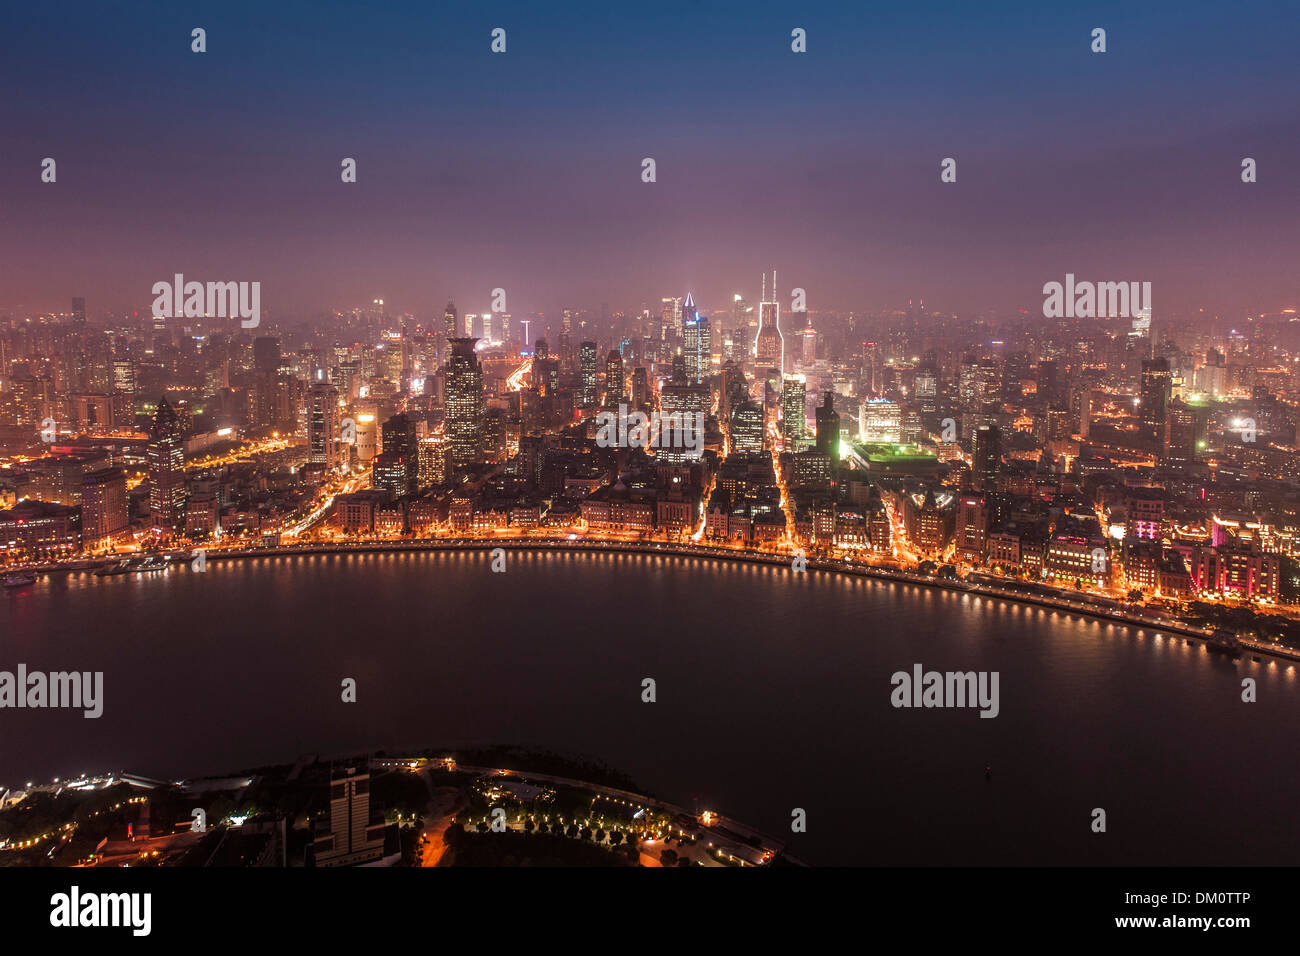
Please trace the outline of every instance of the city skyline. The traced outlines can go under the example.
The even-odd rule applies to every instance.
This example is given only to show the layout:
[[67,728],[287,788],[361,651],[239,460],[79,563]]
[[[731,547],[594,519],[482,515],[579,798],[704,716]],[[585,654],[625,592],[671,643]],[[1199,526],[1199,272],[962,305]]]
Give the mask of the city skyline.
[[[269,11],[234,4],[207,16],[208,52],[189,51],[190,22],[148,10],[84,11],[75,37],[38,11],[15,26],[15,70],[41,76],[26,98],[0,107],[11,146],[0,160],[5,217],[0,222],[0,308],[15,316],[58,309],[70,283],[106,311],[141,310],[153,283],[176,272],[262,282],[267,311],[294,320],[383,294],[396,311],[422,313],[451,291],[508,289],[517,315],[604,302],[654,302],[665,284],[723,304],[738,282],[775,263],[789,286],[807,289],[809,309],[881,308],[923,296],[939,312],[1034,309],[1042,283],[1063,274],[1137,277],[1156,286],[1157,311],[1243,313],[1300,307],[1290,270],[1298,245],[1287,212],[1300,198],[1300,130],[1286,91],[1290,46],[1262,3],[1228,11],[1197,2],[1164,19],[1106,4],[1086,19],[1061,11],[1014,18],[954,5],[873,19],[829,5],[807,9],[659,6],[613,22],[579,6],[553,13],[508,4],[487,15],[407,6],[357,22],[340,6],[307,18],[295,3]],[[151,49],[139,62],[112,54],[114,37]],[[1107,53],[1090,52],[1090,30],[1108,29]],[[507,52],[490,52],[492,28],[507,29]],[[807,30],[808,53],[791,53],[790,33]],[[342,159],[357,160],[357,182],[341,182]],[[657,160],[656,182],[641,182],[642,158]],[[1242,183],[1241,162],[1258,162],[1258,181]],[[941,182],[941,161],[956,159],[956,182]],[[44,158],[57,160],[57,181],[41,182]],[[577,62],[610,78],[592,89]],[[919,58],[912,41],[923,24],[929,44]],[[934,67],[948,80],[920,81]]]

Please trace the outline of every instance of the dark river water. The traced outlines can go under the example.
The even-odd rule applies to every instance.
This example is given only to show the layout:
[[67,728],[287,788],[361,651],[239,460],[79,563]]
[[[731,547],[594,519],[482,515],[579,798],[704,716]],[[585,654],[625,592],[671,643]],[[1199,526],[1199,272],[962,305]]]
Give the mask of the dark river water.
[[[485,552],[283,557],[175,568],[153,576],[53,576],[5,594],[0,669],[104,671],[104,715],[86,720],[79,711],[0,709],[0,786],[116,769],[166,778],[231,771],[313,753],[512,742],[601,759],[662,799],[721,812],[788,839],[791,851],[815,864],[1294,864],[1300,861],[1296,740],[1300,724],[1300,682],[1289,664],[1224,659],[1164,635],[968,595],[848,577],[688,558],[512,552],[505,573],[491,573]],[[969,708],[894,708],[892,673],[925,670],[998,672],[999,714],[990,720]],[[807,811],[807,833],[789,832],[794,808]],[[1244,677],[1258,681],[1258,703],[1241,701]],[[357,702],[341,702],[341,680],[357,680]],[[642,679],[655,679],[657,701],[641,702]],[[1106,811],[1106,833],[1092,832],[1093,808]]]

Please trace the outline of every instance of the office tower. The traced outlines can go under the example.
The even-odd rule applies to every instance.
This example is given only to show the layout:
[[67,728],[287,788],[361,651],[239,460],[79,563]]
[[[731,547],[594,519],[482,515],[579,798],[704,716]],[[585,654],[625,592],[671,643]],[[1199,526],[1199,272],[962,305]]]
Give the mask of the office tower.
[[148,471],[151,525],[156,534],[165,535],[178,534],[183,530],[185,493],[183,435],[180,419],[165,397],[159,401],[151,431],[151,438],[146,451]]
[[1187,403],[1176,399],[1170,404],[1168,438],[1164,454],[1167,461],[1171,464],[1185,464],[1196,461],[1207,444],[1208,424],[1208,406]]
[[709,319],[698,315],[688,294],[687,300],[690,317],[684,321],[683,332],[683,351],[687,381],[691,384],[699,384],[707,379],[711,371],[711,360],[712,346]]
[[355,768],[349,768],[339,775],[331,774],[329,829],[317,833],[313,845],[316,867],[348,866],[377,860],[383,855],[384,841],[384,822],[381,814],[372,815],[370,803],[370,779],[368,773],[358,773]]
[[964,497],[958,500],[956,509],[954,535],[956,555],[959,560],[975,564],[983,563],[989,520],[989,512],[985,501],[979,497]]
[[779,326],[779,303],[775,301],[776,295],[776,275],[774,271],[772,282],[772,301],[768,301],[766,286],[766,275],[763,276],[763,294],[759,309],[759,325],[754,354],[757,366],[777,368],[779,372],[784,373],[784,339]]
[[458,312],[453,300],[449,300],[444,313],[444,331],[445,337],[449,340],[460,335],[458,320]]
[[446,393],[446,435],[448,442],[448,462],[451,469],[462,469],[482,461],[483,451],[483,437],[484,399],[482,366],[475,351],[476,338],[464,337],[451,339],[452,352],[448,363]]
[[580,345],[581,403],[583,408],[594,408],[598,403],[598,371],[597,344],[592,341],[583,341]]
[[975,428],[972,457],[972,476],[976,489],[987,492],[996,491],[998,478],[1001,468],[1001,434],[997,425],[984,424]]
[[1057,404],[1061,401],[1064,389],[1059,364],[1055,359],[1043,359],[1038,362],[1036,381],[1036,392],[1039,399],[1049,404]]
[[823,404],[816,411],[816,449],[818,453],[829,457],[833,465],[840,460],[840,416],[834,409],[834,393],[828,390],[824,393]]
[[735,294],[733,299],[732,323],[730,332],[723,339],[729,345],[723,357],[727,360],[742,361],[747,356],[751,355],[751,346],[749,324],[750,320],[749,309],[743,297],[739,294]]
[[648,407],[650,403],[651,393],[647,370],[644,366],[638,366],[633,370],[632,383],[632,405],[637,409]]
[[254,367],[256,371],[273,374],[278,373],[281,359],[281,348],[279,339],[271,336],[262,336],[254,339],[253,346]]
[[85,299],[82,297],[73,297],[71,301],[72,303],[72,319],[74,327],[80,328],[86,326],[86,318]]
[[445,483],[446,477],[446,440],[439,436],[431,436],[420,440],[418,444],[418,483],[420,490]]
[[550,356],[548,344],[546,339],[540,338],[534,343],[534,357],[536,360],[543,361],[547,360]]
[[781,402],[782,411],[781,428],[782,434],[786,441],[786,450],[798,451],[806,437],[806,380],[803,375],[785,376]]
[[898,403],[885,399],[869,399],[859,404],[859,440],[868,443],[885,443],[896,444],[901,441],[902,423],[902,412]]
[[622,356],[618,350],[610,350],[606,359],[606,371],[605,375],[606,387],[606,393],[605,404],[612,406],[622,402],[625,397],[625,377]]
[[129,505],[125,472],[121,468],[112,467],[85,473],[81,484],[82,520],[82,532],[83,546],[88,550],[96,550],[106,547],[129,530]]
[[1171,389],[1171,375],[1168,360],[1164,358],[1142,360],[1140,406],[1143,438],[1158,455],[1163,453],[1167,437],[1168,412]]
[[381,431],[382,454],[376,458],[374,487],[397,497],[416,493],[418,478],[418,449],[415,419],[404,413],[392,416],[383,423]]
[[764,450],[765,438],[765,407],[757,402],[747,400],[734,406],[732,410],[730,452],[760,452]]
[[662,307],[661,316],[661,329],[666,335],[669,330],[679,335],[682,327],[682,300],[678,298],[666,297],[661,300]]
[[340,464],[338,409],[338,391],[334,386],[324,382],[318,382],[309,388],[307,398],[307,421],[308,459],[311,464],[323,465],[327,471],[336,469]]
[[917,373],[914,382],[917,400],[922,413],[933,413],[937,410],[938,380],[936,373],[930,369],[923,369]]

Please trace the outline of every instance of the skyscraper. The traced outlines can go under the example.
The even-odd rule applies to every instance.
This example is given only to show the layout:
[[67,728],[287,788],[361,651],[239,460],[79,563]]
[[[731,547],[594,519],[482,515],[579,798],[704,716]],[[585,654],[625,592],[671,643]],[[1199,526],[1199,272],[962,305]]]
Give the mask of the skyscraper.
[[481,461],[483,454],[483,432],[484,400],[482,367],[475,350],[477,339],[468,337],[450,339],[452,351],[448,364],[446,394],[446,433],[448,444],[448,462],[451,467],[461,469]]
[[798,451],[806,438],[806,380],[803,375],[785,376],[781,402],[782,411],[781,430],[786,442],[787,450]]
[[747,400],[734,406],[731,419],[731,434],[730,451],[735,452],[760,452],[764,450],[765,434],[765,407],[757,402]]
[[598,403],[598,369],[597,346],[594,341],[583,341],[580,346],[581,403],[584,408],[594,408]]
[[687,379],[689,384],[700,384],[708,378],[711,370],[711,354],[712,350],[711,331],[708,318],[698,315],[688,294],[689,317],[683,323],[683,351]]
[[996,491],[998,478],[1001,468],[1001,435],[998,426],[990,424],[984,424],[975,428],[972,458],[972,476],[977,489],[987,492]]
[[840,460],[839,448],[840,440],[840,416],[834,409],[834,393],[828,389],[824,394],[823,403],[816,411],[816,450],[821,454],[829,457],[833,465]]
[[622,357],[617,349],[611,349],[606,358],[606,397],[605,401],[607,405],[616,405],[625,398],[625,377]]
[[340,463],[338,424],[338,392],[334,386],[325,382],[318,382],[309,388],[307,398],[307,417],[308,459],[310,463],[324,466],[327,471],[336,469]]
[[1163,454],[1167,438],[1168,409],[1171,390],[1171,374],[1168,360],[1164,358],[1142,360],[1140,408],[1143,437],[1156,454]]
[[151,430],[151,437],[146,453],[148,467],[151,525],[156,533],[164,536],[179,533],[183,530],[185,494],[183,437],[180,420],[164,396],[159,402]]
[[111,467],[89,472],[83,476],[81,487],[83,545],[88,550],[95,550],[107,546],[129,530],[128,496],[125,472],[121,468]]
[[[415,419],[404,413],[392,416],[383,423],[381,431],[382,456],[384,462],[377,462],[374,486],[396,497],[415,493],[418,481],[418,449]],[[384,472],[382,483],[379,476],[382,467]]]
[[460,335],[460,331],[458,325],[458,312],[453,300],[449,300],[444,313],[444,333],[447,339],[449,340]]
[[763,276],[763,293],[759,308],[759,327],[755,342],[754,354],[758,366],[776,368],[779,372],[784,373],[784,340],[779,325],[779,304],[776,300],[776,276],[774,271],[772,283],[772,301],[768,301],[766,286],[766,275]]

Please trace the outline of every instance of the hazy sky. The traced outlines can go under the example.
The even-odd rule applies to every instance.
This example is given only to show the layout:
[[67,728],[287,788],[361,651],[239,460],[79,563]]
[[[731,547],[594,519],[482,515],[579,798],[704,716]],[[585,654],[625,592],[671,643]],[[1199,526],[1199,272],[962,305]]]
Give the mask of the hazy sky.
[[[6,4],[0,15],[0,315],[67,308],[70,295],[85,295],[90,311],[149,307],[151,285],[178,272],[197,280],[261,281],[263,311],[286,317],[384,298],[394,309],[431,315],[453,294],[464,311],[487,310],[491,288],[506,288],[510,312],[633,305],[692,290],[703,311],[725,308],[734,290],[757,300],[759,272],[776,268],[783,296],[803,286],[809,309],[879,309],[919,296],[938,310],[1042,308],[1042,284],[1073,272],[1082,279],[1152,281],[1155,312],[1204,306],[1230,313],[1300,306],[1300,108],[1297,3],[1095,3],[1057,11],[1040,2],[1010,3],[731,3],[241,3]],[[190,53],[190,30],[206,28],[208,53]],[[342,158],[357,158],[358,183],[340,182]],[[492,28],[507,29],[507,53],[489,52]],[[1258,183],[1240,182],[1244,156],[1258,160]],[[942,158],[957,159],[957,183],[940,183]],[[1090,31],[1106,28],[1108,53],[1090,52]],[[791,53],[792,28],[807,30],[807,54]],[[56,158],[58,182],[40,182],[41,160]],[[641,158],[656,159],[657,183],[641,183]]]

